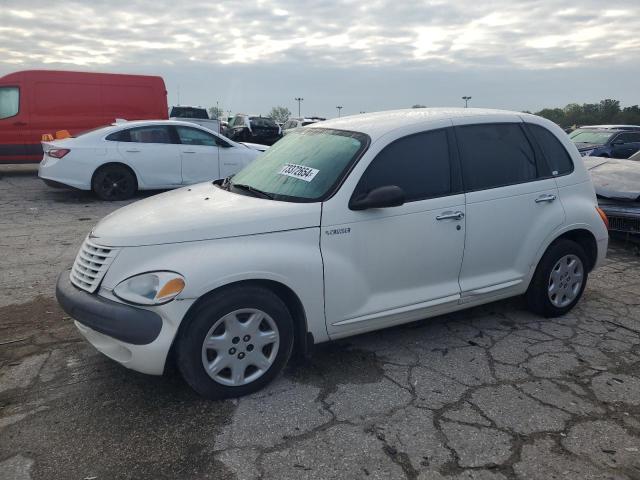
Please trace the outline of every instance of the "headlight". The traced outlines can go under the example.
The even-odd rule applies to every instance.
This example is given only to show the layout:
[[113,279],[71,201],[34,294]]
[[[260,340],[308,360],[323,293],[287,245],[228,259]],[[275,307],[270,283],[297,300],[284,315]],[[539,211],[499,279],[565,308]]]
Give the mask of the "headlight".
[[592,156],[591,155],[595,149],[593,149],[589,150],[581,151],[580,153],[582,157],[588,156]]
[[114,288],[113,293],[119,298],[128,302],[144,305],[157,305],[169,302],[175,298],[185,287],[185,282],[182,276],[174,272],[150,272],[131,277],[121,282]]

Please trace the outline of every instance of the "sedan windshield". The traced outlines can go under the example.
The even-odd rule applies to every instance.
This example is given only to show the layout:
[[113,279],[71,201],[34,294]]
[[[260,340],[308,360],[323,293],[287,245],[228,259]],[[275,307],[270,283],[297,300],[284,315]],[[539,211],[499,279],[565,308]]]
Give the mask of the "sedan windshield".
[[316,128],[310,128],[293,131],[268,149],[265,153],[234,176],[230,187],[240,194],[249,191],[261,192],[262,196],[279,200],[303,202],[322,201],[339,184],[348,171],[350,166],[355,162],[368,146],[369,137],[362,133]]
[[617,132],[607,131],[587,130],[583,130],[577,129],[570,135],[570,139],[575,143],[603,144],[606,144],[609,139]]

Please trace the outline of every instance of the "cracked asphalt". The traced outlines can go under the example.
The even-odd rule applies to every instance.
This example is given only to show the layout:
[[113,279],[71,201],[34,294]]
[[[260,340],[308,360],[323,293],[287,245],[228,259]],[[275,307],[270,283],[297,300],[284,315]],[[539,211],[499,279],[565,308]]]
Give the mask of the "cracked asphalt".
[[122,205],[101,202],[86,193],[49,189],[28,168],[2,169],[0,176],[0,479],[331,479],[499,480],[504,479],[640,479],[640,258],[624,244],[612,243],[606,265],[591,275],[584,298],[570,314],[558,319],[543,319],[527,312],[519,298],[320,346],[309,362],[291,364],[277,380],[262,392],[236,400],[213,402],[196,397],[173,370],[163,378],[134,373],[107,359],[82,340],[53,298],[56,275],[71,263],[86,232],[103,216]]

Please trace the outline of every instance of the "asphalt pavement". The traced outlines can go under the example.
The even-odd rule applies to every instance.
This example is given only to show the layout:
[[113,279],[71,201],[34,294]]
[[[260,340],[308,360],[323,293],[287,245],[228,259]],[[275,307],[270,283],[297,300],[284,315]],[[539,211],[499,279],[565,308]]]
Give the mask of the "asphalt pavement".
[[606,265],[591,274],[583,299],[571,313],[559,319],[544,319],[528,312],[519,298],[319,346],[309,362],[293,362],[275,382],[261,392],[241,399],[215,402],[201,399],[186,386],[174,369],[162,377],[147,376],[128,370],[103,356],[84,341],[53,298],[57,273],[70,266],[85,235],[100,218],[126,203],[104,203],[87,193],[48,188],[36,178],[32,168],[0,168],[0,459],[0,479],[351,479],[494,480],[509,479],[640,479],[640,259],[629,244],[612,243]]

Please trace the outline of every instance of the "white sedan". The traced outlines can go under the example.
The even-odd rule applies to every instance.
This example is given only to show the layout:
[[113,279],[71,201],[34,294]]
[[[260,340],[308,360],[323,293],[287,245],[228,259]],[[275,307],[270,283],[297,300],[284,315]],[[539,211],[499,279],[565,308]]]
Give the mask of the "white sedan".
[[200,126],[185,121],[153,121],[117,122],[109,126],[87,132],[76,137],[42,142],[44,153],[39,169],[39,177],[52,186],[66,186],[84,190],[93,190],[98,197],[105,200],[121,200],[132,197],[137,190],[156,189],[169,189],[204,181],[225,178],[236,173],[255,159],[265,147],[241,144]]

